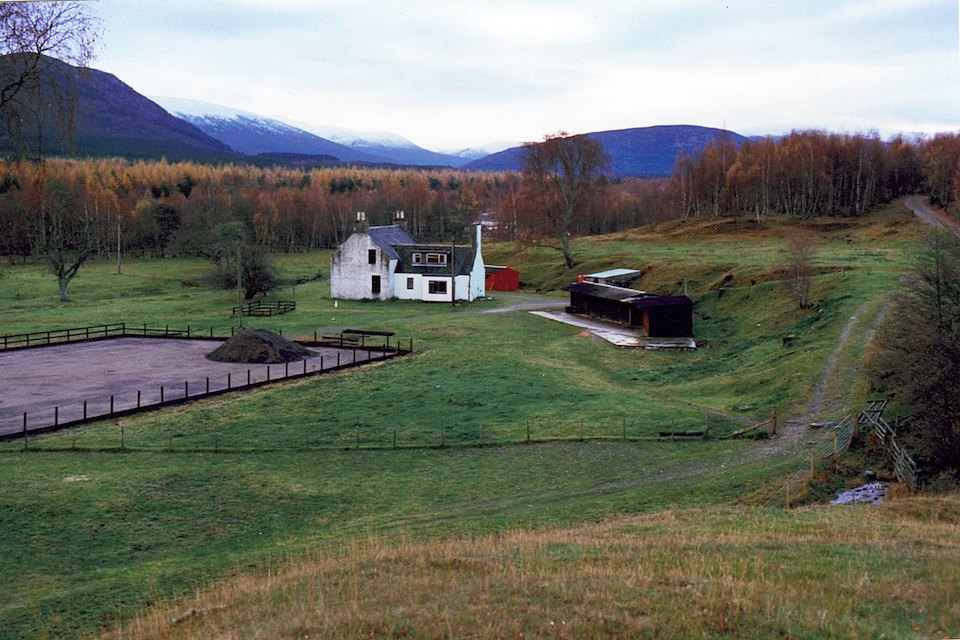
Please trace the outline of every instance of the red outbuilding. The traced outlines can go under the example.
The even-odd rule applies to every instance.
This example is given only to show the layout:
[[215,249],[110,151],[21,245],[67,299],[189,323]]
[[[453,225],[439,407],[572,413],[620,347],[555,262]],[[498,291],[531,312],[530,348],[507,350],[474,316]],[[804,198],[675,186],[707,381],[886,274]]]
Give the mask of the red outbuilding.
[[505,266],[485,265],[485,287],[486,291],[514,291],[519,289],[519,272],[511,268]]

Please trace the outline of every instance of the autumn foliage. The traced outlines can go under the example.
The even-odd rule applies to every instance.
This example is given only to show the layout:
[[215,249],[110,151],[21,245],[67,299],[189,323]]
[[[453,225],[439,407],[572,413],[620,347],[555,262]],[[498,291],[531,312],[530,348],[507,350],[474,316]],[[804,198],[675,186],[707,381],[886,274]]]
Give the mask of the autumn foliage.
[[[389,224],[396,210],[403,210],[412,235],[427,241],[467,241],[469,224],[482,218],[490,238],[525,241],[557,238],[556,218],[519,172],[475,173],[449,169],[318,168],[310,170],[237,164],[209,165],[188,162],[52,159],[42,163],[0,162],[0,253],[12,257],[45,257],[55,233],[62,248],[108,256],[117,249],[118,227],[122,252],[145,256],[198,255],[220,262],[225,230],[239,224],[247,241],[265,251],[296,251],[335,247],[351,233],[356,211],[366,211],[372,224]],[[943,134],[930,139],[881,141],[877,136],[797,132],[780,139],[751,140],[740,146],[718,139],[696,156],[681,156],[671,178],[645,180],[599,175],[565,228],[570,237],[612,232],[666,219],[746,215],[762,220],[766,215],[781,214],[800,219],[831,215],[860,217],[879,205],[907,193],[926,193],[936,205],[951,207],[958,201],[960,134]]]

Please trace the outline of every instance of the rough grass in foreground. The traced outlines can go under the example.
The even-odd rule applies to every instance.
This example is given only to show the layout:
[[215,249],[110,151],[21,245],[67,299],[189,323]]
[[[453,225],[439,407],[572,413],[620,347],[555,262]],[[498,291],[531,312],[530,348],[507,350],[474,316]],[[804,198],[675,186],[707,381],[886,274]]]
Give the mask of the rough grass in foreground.
[[375,539],[259,577],[245,576],[225,583],[192,600],[139,619],[107,638],[149,640],[223,637],[316,638],[365,638],[514,637],[537,638],[715,638],[956,637],[960,622],[960,495],[889,502],[879,507],[814,507],[791,511],[737,508],[712,508],[654,513],[570,529],[424,542]]

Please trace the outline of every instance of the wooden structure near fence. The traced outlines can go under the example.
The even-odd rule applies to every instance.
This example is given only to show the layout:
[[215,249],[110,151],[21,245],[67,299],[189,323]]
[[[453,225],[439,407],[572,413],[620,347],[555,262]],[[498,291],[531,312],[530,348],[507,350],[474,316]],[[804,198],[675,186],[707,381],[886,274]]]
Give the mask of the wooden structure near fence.
[[833,441],[816,451],[811,450],[809,454],[809,465],[798,471],[787,478],[783,490],[770,497],[770,504],[783,501],[789,509],[792,505],[792,498],[803,492],[796,486],[804,486],[815,477],[817,458],[829,462],[835,471],[841,457],[847,452],[865,428],[870,428],[891,457],[894,472],[898,480],[914,492],[919,489],[919,470],[914,460],[899,444],[896,439],[896,430],[881,416],[887,404],[887,399],[868,400],[864,409],[846,416],[840,422],[833,426]]
[[296,310],[296,301],[277,301],[265,302],[261,300],[257,300],[246,304],[232,307],[232,316],[236,316],[241,309],[243,316],[248,317],[254,316],[265,317],[283,314]]
[[775,408],[771,413],[771,417],[768,419],[754,424],[734,432],[728,437],[733,438],[737,438],[764,429],[767,431],[767,435],[771,437],[775,435],[777,430],[777,412]]

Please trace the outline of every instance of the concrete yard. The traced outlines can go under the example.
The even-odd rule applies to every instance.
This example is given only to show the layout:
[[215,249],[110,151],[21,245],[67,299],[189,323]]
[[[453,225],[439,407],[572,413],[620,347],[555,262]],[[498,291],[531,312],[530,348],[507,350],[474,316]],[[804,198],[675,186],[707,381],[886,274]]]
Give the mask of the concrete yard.
[[[138,407],[138,393],[140,406],[160,403],[162,387],[164,401],[183,400],[187,391],[191,397],[208,391],[216,391],[248,384],[266,381],[280,379],[288,372],[292,376],[303,373],[305,365],[307,373],[338,366],[353,363],[354,349],[348,348],[310,347],[316,357],[283,365],[245,364],[213,362],[204,357],[223,342],[210,340],[119,337],[106,340],[55,345],[0,353],[0,436],[21,433],[26,412],[28,431],[81,419],[86,400],[88,417],[109,414],[112,395],[114,411],[124,411]],[[367,359],[368,351],[356,349],[358,364]],[[374,350],[372,357],[383,355]]]

